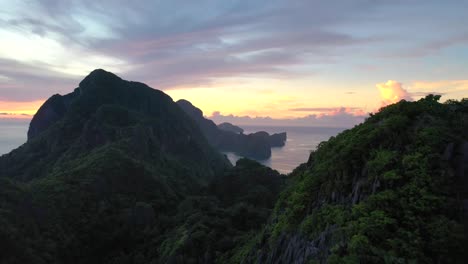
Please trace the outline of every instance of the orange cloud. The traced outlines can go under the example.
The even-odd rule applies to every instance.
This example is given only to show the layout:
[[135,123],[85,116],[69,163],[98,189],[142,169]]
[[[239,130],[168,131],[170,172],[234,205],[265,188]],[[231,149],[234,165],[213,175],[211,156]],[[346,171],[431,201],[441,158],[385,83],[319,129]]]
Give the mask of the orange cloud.
[[37,101],[28,102],[6,101],[0,101],[0,118],[17,118],[30,119],[36,113],[39,108],[44,102],[42,99]]
[[403,88],[402,84],[396,81],[392,80],[389,80],[385,83],[380,83],[375,86],[379,89],[382,100],[382,106],[384,106],[395,103],[399,102],[401,100],[412,100],[412,98],[409,92]]

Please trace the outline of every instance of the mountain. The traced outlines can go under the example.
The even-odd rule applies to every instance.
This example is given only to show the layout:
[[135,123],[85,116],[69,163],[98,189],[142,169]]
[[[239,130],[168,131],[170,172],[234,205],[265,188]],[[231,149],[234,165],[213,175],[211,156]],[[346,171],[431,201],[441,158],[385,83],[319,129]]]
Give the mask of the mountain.
[[363,123],[320,144],[316,151],[312,152],[308,162],[296,168],[289,178],[292,183],[282,192],[268,223],[234,252],[230,263],[454,263],[467,263],[468,257],[466,250],[468,231],[468,99],[438,103],[440,96],[430,95],[416,102],[403,101],[386,107],[370,117]]
[[[96,70],[86,77],[72,93],[63,96],[55,95],[45,102],[31,122],[27,143],[0,158],[0,263],[126,263],[130,264],[151,263],[378,263],[467,263],[468,209],[468,99],[438,103],[440,97],[431,95],[416,102],[403,101],[383,108],[363,123],[323,142],[311,154],[307,162],[299,166],[287,177],[252,160],[240,159],[234,167],[210,145],[208,132],[218,133],[218,128],[193,107],[195,115],[186,112],[168,96],[141,83],[125,81],[109,72]],[[267,138],[263,131],[249,136]]]
[[[54,95],[43,104],[30,123],[27,143],[0,158],[0,263],[146,263],[150,261],[167,262],[171,259],[178,259],[184,250],[180,246],[196,241],[191,237],[201,234],[200,226],[193,226],[194,221],[204,225],[220,224],[226,229],[209,234],[227,241],[224,250],[229,249],[233,240],[256,227],[268,217],[283,182],[279,173],[254,162],[240,161],[240,165],[232,168],[228,160],[209,145],[195,122],[168,96],[141,83],[126,81],[104,70],[95,70],[88,75],[71,94]],[[186,263],[209,255],[216,250],[211,242],[194,253],[188,253],[178,263]],[[238,194],[232,189],[224,189],[220,198],[224,178],[245,191]],[[249,217],[256,220],[237,225],[231,219]],[[218,214],[219,223],[212,221],[205,223],[207,218]],[[183,236],[176,241],[172,240],[180,230]],[[247,170],[257,173],[248,177]],[[239,180],[230,179],[238,175]]]
[[233,132],[238,134],[242,134],[244,131],[245,130],[240,127],[239,127],[227,122],[226,122],[219,124],[217,127],[222,130],[227,131]]
[[286,133],[283,133],[270,135],[266,132],[262,131],[246,135],[241,133],[230,131],[231,127],[228,130],[219,128],[214,122],[204,117],[202,111],[198,108],[192,105],[189,101],[184,100],[180,100],[176,102],[199,126],[211,145],[221,151],[238,153],[238,155],[260,160],[271,158],[271,147],[277,147],[284,146],[286,139]]

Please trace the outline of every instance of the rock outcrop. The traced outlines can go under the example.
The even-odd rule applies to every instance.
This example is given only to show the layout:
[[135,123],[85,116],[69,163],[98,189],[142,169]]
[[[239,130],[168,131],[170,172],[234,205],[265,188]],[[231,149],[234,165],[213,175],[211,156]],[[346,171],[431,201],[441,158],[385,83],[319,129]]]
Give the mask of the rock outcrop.
[[287,139],[287,135],[286,132],[284,132],[280,133],[272,134],[269,138],[270,146],[273,147],[280,147],[284,146]]
[[90,73],[71,94],[63,95],[54,95],[45,102],[31,121],[28,133],[28,143],[0,158],[0,176],[7,175],[25,180],[41,176],[47,173],[54,164],[67,162],[88,153],[92,153],[96,149],[110,145],[126,146],[125,153],[152,162],[164,162],[166,167],[174,158],[180,162],[196,163],[198,169],[190,171],[195,174],[213,175],[215,171],[223,170],[229,163],[221,154],[209,145],[199,128],[169,96],[142,83],[126,81],[111,73],[99,69]]
[[58,94],[54,95],[47,100],[39,109],[31,121],[28,132],[28,140],[29,140],[35,137],[50,126],[62,118],[66,112],[74,98],[76,98],[79,94],[79,90],[75,88],[75,91],[69,94],[63,96]]
[[218,125],[218,128],[222,130],[232,132],[237,134],[241,134],[245,131],[241,127],[233,125],[233,124],[226,122],[225,122]]
[[210,144],[221,151],[234,152],[239,155],[259,160],[267,159],[271,157],[271,147],[277,147],[284,146],[286,139],[286,133],[270,135],[266,132],[262,131],[250,134],[237,133],[221,129],[212,121],[204,117],[202,111],[198,108],[192,105],[189,101],[184,100],[180,100],[176,102],[198,125]]

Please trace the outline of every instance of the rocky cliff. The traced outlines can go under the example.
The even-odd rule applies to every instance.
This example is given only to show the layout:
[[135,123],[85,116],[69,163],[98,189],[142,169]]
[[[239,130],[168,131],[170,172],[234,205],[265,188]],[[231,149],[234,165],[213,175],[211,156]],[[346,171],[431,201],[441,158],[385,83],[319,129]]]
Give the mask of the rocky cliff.
[[467,240],[467,180],[468,100],[438,103],[439,97],[431,95],[416,102],[403,101],[381,109],[379,113],[372,115],[363,123],[319,145],[318,149],[312,153],[307,163],[300,166],[290,176],[292,183],[282,194],[267,225],[251,238],[247,246],[236,252],[232,263],[413,263],[466,263],[468,256],[465,247]]
[[[71,94],[63,96],[55,95],[44,104],[31,124],[28,142],[0,159],[0,263],[315,263],[467,263],[468,139],[468,100],[439,102],[440,97],[431,95],[416,102],[402,101],[384,108],[361,124],[319,145],[306,162],[297,168],[287,177],[252,160],[240,159],[234,167],[207,142],[208,132],[217,137],[218,128],[196,109],[191,113],[183,110],[166,95],[143,84],[123,80],[109,72],[95,70]],[[263,131],[237,138],[232,133],[218,141],[249,142],[251,152],[258,151],[256,144],[271,147],[270,136]]]
[[234,125],[230,123],[225,122],[218,125],[218,128],[225,131],[233,132],[239,134],[241,134],[245,131],[241,127]]
[[126,81],[104,70],[95,70],[86,77],[72,93],[63,96],[55,95],[45,102],[31,122],[27,143],[0,158],[0,263],[214,263],[228,259],[233,248],[244,241],[245,234],[257,229],[268,217],[285,180],[279,173],[250,160],[242,160],[234,167],[216,150],[212,148],[196,123],[168,96],[141,83]]
[[50,171],[52,167],[58,163],[66,163],[85,154],[115,145],[126,147],[126,154],[132,154],[151,162],[164,160],[169,164],[173,158],[180,162],[197,163],[198,170],[192,170],[190,174],[210,175],[223,168],[226,160],[208,145],[204,136],[193,120],[189,117],[174,103],[170,97],[141,83],[125,81],[113,74],[102,70],[95,70],[86,77],[72,93],[63,96],[59,95],[54,95],[45,102],[31,121],[28,133],[28,143],[0,158],[0,176],[7,175],[25,179],[40,177]]
[[176,102],[186,113],[194,119],[212,146],[213,146],[221,151],[234,152],[239,155],[260,160],[271,158],[271,147],[277,147],[284,146],[286,139],[286,133],[270,135],[266,132],[262,131],[246,135],[241,133],[237,133],[226,129],[221,129],[212,121],[204,117],[202,111],[185,100],[180,100]]

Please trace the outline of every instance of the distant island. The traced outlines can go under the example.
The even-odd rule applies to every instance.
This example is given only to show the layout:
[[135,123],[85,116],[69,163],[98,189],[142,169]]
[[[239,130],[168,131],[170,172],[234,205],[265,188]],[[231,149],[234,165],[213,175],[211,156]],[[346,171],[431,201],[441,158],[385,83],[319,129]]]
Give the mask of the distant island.
[[202,112],[187,101],[174,102],[169,96],[142,83],[128,81],[101,69],[92,72],[68,95],[52,95],[41,107],[31,122],[26,143],[0,158],[0,263],[125,263],[132,264],[155,263],[226,263],[231,264],[246,263],[466,263],[468,234],[468,100],[439,102],[441,96],[429,95],[415,102],[402,101],[385,107],[368,117],[366,121],[319,144],[306,161],[286,176],[247,158],[240,159],[234,166],[218,151],[223,149],[266,157],[271,147],[285,142],[286,134],[270,135],[263,131],[247,135],[221,129],[203,116]]
[[262,131],[246,135],[243,133],[243,129],[228,123],[221,124],[218,126],[212,121],[204,117],[202,111],[198,108],[194,106],[187,100],[180,100],[176,102],[197,124],[208,140],[210,144],[221,151],[228,152],[233,152],[241,156],[247,157],[259,160],[267,159],[271,157],[271,147],[279,147],[284,146],[288,135],[285,132],[277,134],[270,135],[266,132]]
[[223,122],[225,123],[218,124],[218,128],[225,131],[232,132],[238,134],[243,134],[244,131],[245,130],[240,127],[227,122]]

